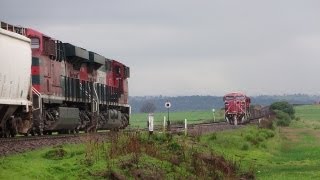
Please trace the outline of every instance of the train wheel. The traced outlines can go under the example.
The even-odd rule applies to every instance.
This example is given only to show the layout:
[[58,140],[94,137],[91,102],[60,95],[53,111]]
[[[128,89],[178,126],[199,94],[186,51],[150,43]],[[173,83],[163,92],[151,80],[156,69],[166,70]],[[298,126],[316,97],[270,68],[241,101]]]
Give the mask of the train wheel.
[[238,124],[237,116],[234,116],[234,122],[233,122],[236,127]]

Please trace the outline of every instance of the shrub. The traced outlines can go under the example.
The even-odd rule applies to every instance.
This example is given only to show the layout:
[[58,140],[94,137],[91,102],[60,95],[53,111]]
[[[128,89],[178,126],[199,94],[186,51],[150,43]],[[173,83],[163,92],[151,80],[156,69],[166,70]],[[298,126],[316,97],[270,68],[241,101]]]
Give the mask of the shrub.
[[168,145],[168,149],[175,152],[175,151],[179,151],[183,149],[182,148],[181,145],[176,142],[173,142]]
[[276,123],[277,121],[277,126],[289,126],[290,122],[290,121],[282,119],[277,119]]
[[260,130],[259,132],[259,136],[261,136],[265,138],[266,139],[273,137],[274,137],[274,132],[273,131],[264,129],[265,130]]
[[265,149],[267,148],[267,147],[266,143],[261,143],[260,146],[261,147]]
[[250,146],[250,144],[246,142],[242,145],[241,150],[248,150]]
[[166,134],[161,134],[157,133],[155,135],[154,133],[151,137],[153,138],[151,139],[161,144],[168,141],[168,138]]
[[245,134],[245,139],[248,141],[250,141],[254,139],[254,136],[251,134],[247,134],[246,136]]
[[216,140],[217,138],[217,134],[216,133],[212,133],[209,138],[209,140]]
[[257,145],[259,142],[257,138],[252,134],[247,134],[245,137],[246,140],[250,142],[254,145]]
[[67,154],[67,151],[62,148],[62,146],[57,146],[59,147],[56,147],[46,152],[43,157],[47,159],[56,160],[60,160],[67,156],[68,152]]
[[295,111],[292,105],[285,101],[280,101],[282,102],[276,102],[272,104],[271,103],[270,109],[274,111],[276,110],[281,111],[287,113],[290,117],[291,118],[293,119],[294,117]]
[[276,122],[278,126],[289,126],[291,119],[291,117],[285,112],[279,110],[275,110],[276,116]]
[[272,119],[268,119],[264,118],[260,121],[259,127],[262,128],[274,130],[275,129]]
[[258,136],[256,136],[256,140],[259,142],[261,142],[267,139],[261,134],[258,134]]

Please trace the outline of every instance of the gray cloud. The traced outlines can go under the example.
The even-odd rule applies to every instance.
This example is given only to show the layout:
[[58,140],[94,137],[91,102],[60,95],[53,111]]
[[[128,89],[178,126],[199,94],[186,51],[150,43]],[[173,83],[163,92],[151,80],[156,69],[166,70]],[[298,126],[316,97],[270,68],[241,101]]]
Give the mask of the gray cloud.
[[2,20],[12,23],[34,28],[51,36],[66,42],[70,42],[91,50],[110,58],[118,59],[131,67],[130,91],[131,95],[178,95],[205,94],[220,95],[230,91],[242,91],[252,94],[268,94],[301,93],[320,94],[320,85],[316,77],[320,63],[320,26],[319,22],[320,14],[320,1],[310,1],[287,0],[281,1],[258,1],[250,0],[238,1],[234,0],[214,1],[205,0],[197,1],[192,0],[158,1],[153,0],[93,1],[47,1],[33,0],[21,2],[16,0],[6,0],[1,2],[0,13]]

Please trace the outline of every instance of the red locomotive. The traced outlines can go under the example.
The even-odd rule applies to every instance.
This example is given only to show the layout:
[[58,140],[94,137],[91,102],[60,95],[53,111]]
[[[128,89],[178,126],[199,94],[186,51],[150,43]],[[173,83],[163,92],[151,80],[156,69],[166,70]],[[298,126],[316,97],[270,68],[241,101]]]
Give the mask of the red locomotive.
[[235,93],[230,93],[225,95],[223,98],[223,100],[225,104],[225,119],[228,123],[233,124],[235,125],[244,123],[248,121],[249,120],[250,112],[250,103],[251,101],[249,97],[248,98],[245,94],[239,93],[237,93],[233,92]]
[[[30,59],[32,65],[30,78],[32,83],[29,100],[32,100],[32,115],[29,120],[32,124],[32,128],[29,128],[27,133],[48,134],[53,132],[66,133],[82,131],[94,131],[98,129],[116,129],[125,128],[129,123],[130,106],[128,104],[128,79],[130,75],[129,67],[115,60],[108,59],[96,53],[68,43],[64,43],[35,30],[28,28],[16,28],[5,23],[1,23],[1,28],[19,33],[31,40],[32,59]],[[0,120],[2,125],[11,121],[12,127],[22,126],[17,121],[13,121],[20,113],[11,112],[7,117],[13,117]],[[12,129],[6,129],[3,125],[1,134],[8,132],[12,132]],[[26,133],[21,131],[17,133]],[[12,136],[16,133],[11,134]]]

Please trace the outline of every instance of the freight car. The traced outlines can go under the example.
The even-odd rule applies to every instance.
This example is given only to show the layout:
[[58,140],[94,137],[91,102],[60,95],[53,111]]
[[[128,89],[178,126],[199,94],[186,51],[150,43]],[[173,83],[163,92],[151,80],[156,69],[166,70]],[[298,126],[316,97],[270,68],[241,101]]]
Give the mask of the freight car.
[[[17,33],[11,32],[0,28],[0,58],[1,62],[0,71],[0,137],[5,137],[14,136],[17,132],[23,133],[27,133],[32,126],[31,115],[31,110],[32,110],[30,97],[31,97],[30,91],[31,57],[30,39],[27,38]],[[21,30],[20,28],[16,28],[15,31]]]
[[225,95],[223,98],[223,99],[225,106],[225,119],[228,123],[236,125],[244,123],[249,121],[250,113],[250,105],[251,101],[249,97],[248,98],[245,94],[241,93],[233,92],[235,93],[230,93]]
[[[95,131],[99,129],[105,129],[109,130],[125,128],[129,123],[130,106],[128,104],[128,79],[130,76],[130,68],[115,60],[105,58],[105,57],[96,53],[71,44],[62,42],[33,29],[29,28],[19,28],[19,30],[14,26],[1,22],[1,28],[10,31],[21,34],[31,40],[31,46],[32,58],[26,57],[24,61],[28,61],[30,65],[17,62],[16,67],[30,68],[31,73],[25,71],[24,76],[30,78],[32,83],[30,87],[31,96],[29,97],[32,101],[32,115],[29,119],[32,125],[25,134],[50,134],[53,132],[66,133],[70,133],[82,131]],[[13,125],[11,128],[3,128],[5,132],[13,129],[17,129],[18,125],[15,121],[9,119],[3,122]],[[14,51],[20,54],[20,48],[16,47]],[[14,69],[15,72],[20,70]]]

